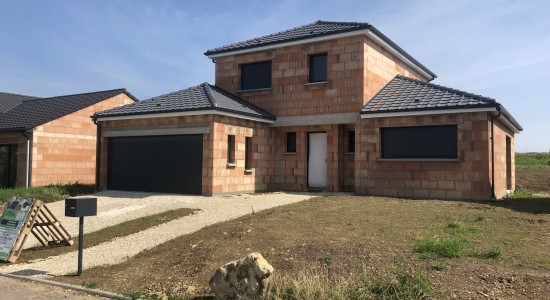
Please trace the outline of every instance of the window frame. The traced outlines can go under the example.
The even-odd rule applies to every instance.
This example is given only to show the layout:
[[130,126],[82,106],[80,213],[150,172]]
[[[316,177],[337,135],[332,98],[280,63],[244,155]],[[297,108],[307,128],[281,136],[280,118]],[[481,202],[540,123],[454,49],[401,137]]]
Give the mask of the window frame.
[[297,133],[295,132],[286,132],[286,138],[285,153],[288,153],[295,154],[297,149]]
[[[266,61],[261,61],[249,63],[239,64],[240,88],[241,91],[249,91],[267,89],[272,89],[272,78],[273,80],[272,73],[273,70],[272,65],[272,60],[268,60]],[[246,76],[245,77],[245,73],[252,72],[253,71],[249,70],[255,66],[264,65],[269,66],[268,68],[269,86],[254,86],[246,81],[246,79],[250,76]],[[258,73],[253,74],[255,75],[249,75],[252,77],[259,78]]]
[[[328,80],[328,53],[318,53],[316,54],[312,54],[308,56],[309,70],[309,77],[308,82],[311,83],[320,83],[327,82]],[[314,74],[317,69],[316,65],[317,66],[314,62],[317,58],[321,58],[322,56],[324,59],[324,67],[323,65],[324,70],[322,78],[318,79],[317,78],[319,74]]]
[[348,131],[347,140],[347,153],[355,153],[355,132],[354,130],[350,130]]
[[[381,127],[379,136],[380,138],[380,155],[379,159],[384,160],[434,160],[453,161],[458,160],[458,125],[433,125],[431,126],[417,126],[395,127]],[[399,138],[402,140],[394,140],[388,141],[387,138]],[[396,148],[388,151],[389,146]],[[450,143],[450,145],[445,145],[440,143]],[[411,131],[418,128],[418,132]],[[441,152],[435,153],[439,150]]]
[[227,155],[227,165],[229,166],[233,166],[236,164],[235,153],[235,135],[228,135],[228,141],[227,146],[228,144]]
[[245,171],[249,171],[253,169],[252,150],[252,137],[245,137]]

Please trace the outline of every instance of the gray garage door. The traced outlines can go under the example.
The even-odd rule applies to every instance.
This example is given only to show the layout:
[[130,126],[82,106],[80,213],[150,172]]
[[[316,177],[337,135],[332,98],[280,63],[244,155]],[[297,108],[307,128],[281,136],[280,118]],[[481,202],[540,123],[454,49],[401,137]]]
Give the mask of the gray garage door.
[[109,138],[108,145],[108,168],[107,173],[108,189],[115,190],[141,191],[190,194],[201,194],[202,174],[202,135],[177,135],[175,136],[122,137]]

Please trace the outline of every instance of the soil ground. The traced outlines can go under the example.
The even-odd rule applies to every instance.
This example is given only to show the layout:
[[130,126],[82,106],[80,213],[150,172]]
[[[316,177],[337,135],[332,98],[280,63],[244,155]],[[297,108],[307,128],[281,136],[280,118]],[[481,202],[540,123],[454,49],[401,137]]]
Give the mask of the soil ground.
[[536,193],[542,193],[550,196],[550,166],[516,166],[516,189],[527,190]]
[[[253,214],[234,220],[207,227],[195,233],[181,237],[144,252],[122,264],[88,269],[80,278],[68,277],[56,277],[59,281],[83,285],[92,283],[100,288],[118,293],[140,291],[165,295],[208,294],[208,280],[217,267],[255,251],[260,252],[275,268],[279,277],[325,269],[332,278],[365,272],[375,277],[395,268],[425,271],[434,287],[434,298],[483,299],[491,298],[510,299],[543,298],[550,294],[550,198],[530,199],[511,199],[496,203],[429,200],[411,200],[375,197],[333,196],[322,197]],[[437,237],[456,237],[449,229],[449,223],[460,224],[461,228],[472,229],[458,237],[466,241],[467,246],[460,258],[432,260],[422,260],[414,250],[415,244],[419,239]],[[483,259],[479,253],[498,252],[498,259]]]

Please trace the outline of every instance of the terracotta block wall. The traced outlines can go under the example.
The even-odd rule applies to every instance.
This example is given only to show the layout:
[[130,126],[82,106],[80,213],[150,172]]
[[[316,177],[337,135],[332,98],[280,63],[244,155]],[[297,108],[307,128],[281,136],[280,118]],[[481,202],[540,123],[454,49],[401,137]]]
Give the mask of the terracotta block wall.
[[[365,103],[385,84],[397,74],[419,78],[417,74],[393,56],[376,45],[365,36],[360,35],[326,41],[283,47],[272,50],[240,55],[232,55],[216,58],[216,85],[229,91],[274,114],[279,117],[324,114],[358,112]],[[240,64],[265,61],[272,60],[272,89],[257,91],[240,91]],[[324,83],[309,84],[309,54],[327,53],[328,63],[328,81]]]
[[[24,187],[26,183],[26,164],[27,142],[27,138],[21,133],[13,133],[9,134],[0,134],[0,144],[18,144],[17,156],[17,160],[16,183],[16,187]],[[32,133],[27,133],[27,135],[32,142],[33,137]],[[29,171],[32,172],[32,170]]]
[[[308,169],[308,133],[327,132],[327,190],[336,192],[345,191],[344,183],[349,181],[354,176],[349,176],[351,166],[345,162],[346,155],[343,151],[343,146],[346,142],[344,132],[345,127],[341,125],[336,124],[332,125],[300,126],[279,127],[275,128],[274,155],[274,179],[269,189],[277,190],[298,191],[306,191],[308,187],[307,167]],[[286,153],[286,134],[289,132],[296,132],[296,153]]]
[[[494,128],[495,142],[495,184],[495,194],[497,198],[501,198],[507,195],[507,190],[515,190],[515,159],[514,138],[514,134],[496,119]],[[508,136],[510,143],[510,153],[507,153],[506,140]],[[507,163],[507,154],[510,161],[511,162]],[[488,168],[491,172],[491,163]]]
[[[218,115],[198,115],[190,116],[109,121],[101,122],[102,128],[143,127],[158,125],[199,124],[209,125],[209,133],[203,134],[202,195],[208,195],[226,193],[267,190],[272,177],[272,146],[271,130],[266,123],[262,123]],[[108,138],[102,137],[101,147],[100,190],[107,189],[107,164]],[[235,150],[236,166],[227,166],[228,134],[235,135]],[[245,171],[245,137],[252,137],[252,172]]]
[[90,118],[93,113],[135,102],[124,93],[116,96],[57,119],[36,127],[33,131],[31,185],[36,186],[68,182],[95,183],[96,131],[96,126]]
[[[362,119],[356,126],[357,139],[356,144],[355,176],[356,192],[361,194],[419,198],[478,199],[488,200],[490,196],[490,180],[489,165],[490,161],[489,134],[489,118],[487,112],[473,113],[385,118],[373,119]],[[380,127],[423,126],[428,125],[457,125],[458,131],[458,161],[380,161]]]

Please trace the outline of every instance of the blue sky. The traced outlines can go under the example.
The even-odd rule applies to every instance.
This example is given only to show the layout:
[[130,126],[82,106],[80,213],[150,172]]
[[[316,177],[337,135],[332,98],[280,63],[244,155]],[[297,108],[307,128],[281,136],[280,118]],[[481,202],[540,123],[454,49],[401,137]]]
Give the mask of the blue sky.
[[14,1],[0,0],[0,91],[44,97],[124,87],[141,100],[204,82],[214,82],[214,65],[203,53],[208,49],[283,30],[320,20],[369,22],[438,75],[434,83],[494,98],[503,104],[523,126],[525,130],[516,137],[516,151],[550,151],[550,99],[546,90],[550,83],[550,1],[475,0],[471,1],[372,1],[368,0],[346,1],[323,0],[247,1],[153,1],[125,0],[71,1],[67,0],[35,1],[26,0]]

